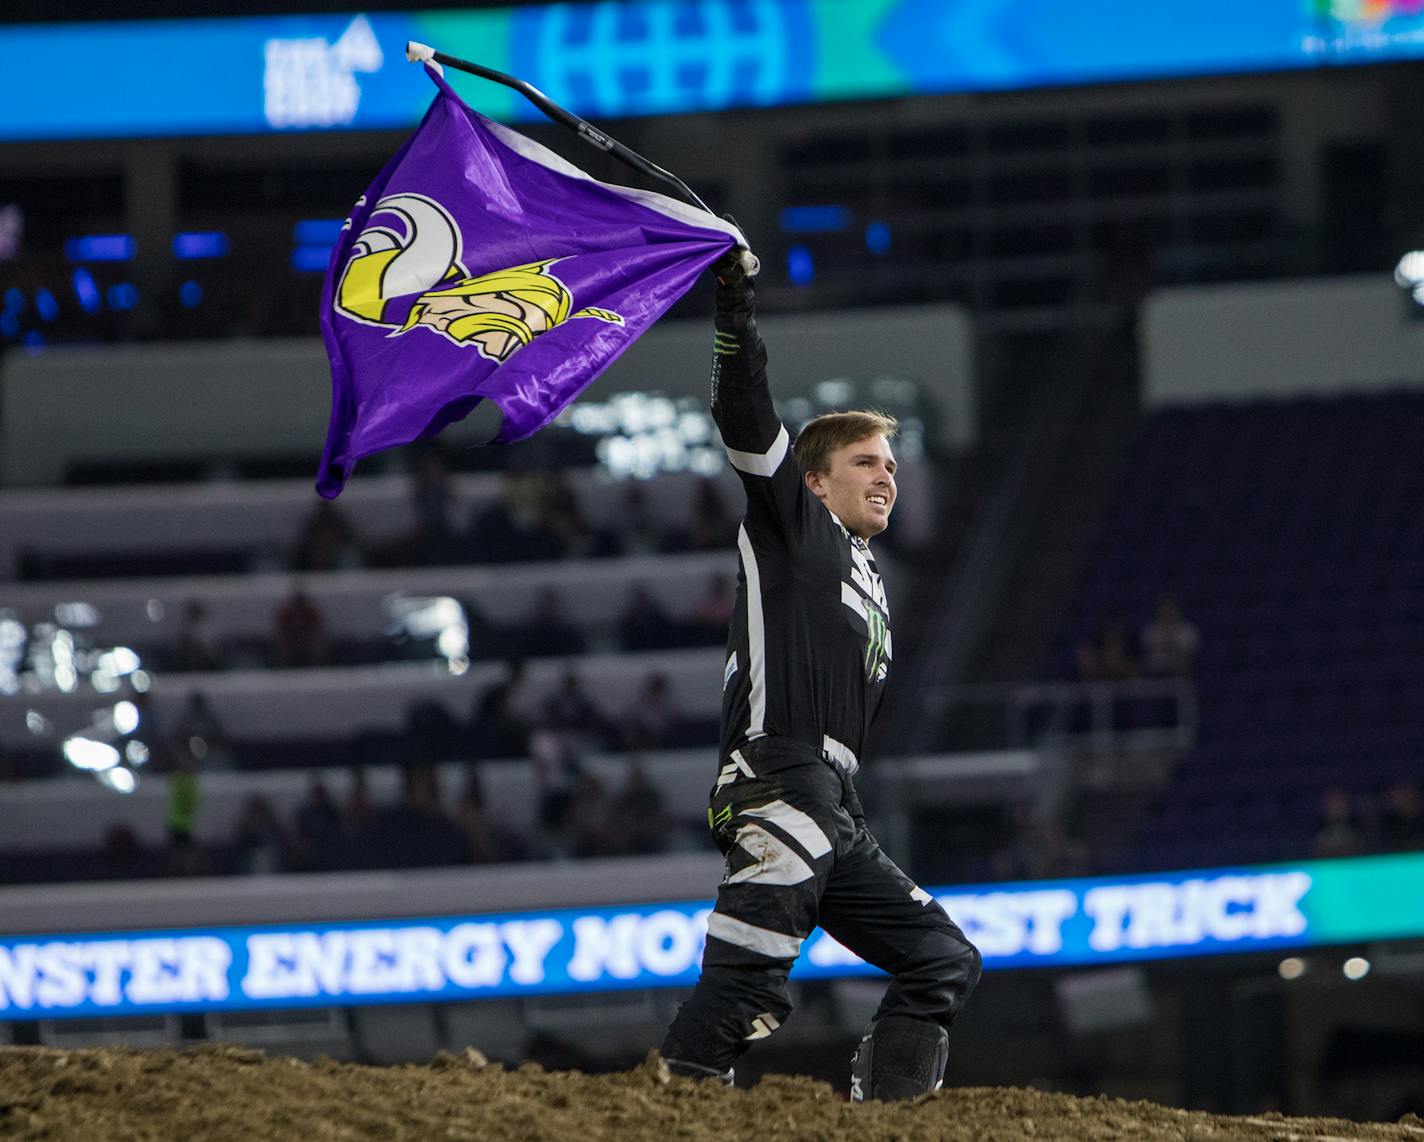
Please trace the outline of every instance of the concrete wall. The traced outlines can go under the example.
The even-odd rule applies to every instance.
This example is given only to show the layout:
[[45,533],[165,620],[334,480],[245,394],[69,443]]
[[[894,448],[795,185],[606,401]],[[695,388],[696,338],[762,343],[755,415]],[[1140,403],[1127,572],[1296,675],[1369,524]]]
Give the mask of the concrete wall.
[[[0,373],[0,482],[7,486],[52,484],[61,481],[67,465],[77,460],[215,459],[239,455],[312,455],[314,469],[326,433],[331,391],[326,357],[316,338],[61,348],[35,356],[9,354]],[[841,379],[867,383],[885,375],[914,382],[933,408],[942,443],[963,448],[973,436],[973,335],[967,315],[955,305],[936,305],[895,309],[775,316],[761,322],[773,361],[773,385],[778,397],[809,396],[818,382]],[[588,392],[594,400],[622,391],[661,391],[670,395],[706,396],[711,356],[711,321],[694,320],[661,324],[633,346]],[[469,427],[453,426],[446,434],[452,440],[471,439]]]
[[1145,304],[1141,325],[1145,401],[1150,405],[1329,393],[1402,384],[1424,384],[1424,309],[1411,312],[1407,299],[1388,274],[1171,289],[1157,292]]

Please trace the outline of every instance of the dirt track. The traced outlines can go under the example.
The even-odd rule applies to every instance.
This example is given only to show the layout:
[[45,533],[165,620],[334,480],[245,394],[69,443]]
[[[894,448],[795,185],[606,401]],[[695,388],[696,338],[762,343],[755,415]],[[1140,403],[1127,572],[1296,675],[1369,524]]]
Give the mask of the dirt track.
[[165,1051],[0,1048],[0,1138],[65,1142],[300,1140],[528,1140],[605,1139],[626,1142],[679,1139],[813,1139],[828,1142],[963,1140],[994,1142],[1095,1139],[1287,1140],[1374,1139],[1424,1141],[1424,1121],[1412,1116],[1398,1124],[1358,1124],[1328,1119],[1230,1118],[1107,1099],[1084,1099],[1020,1089],[953,1088],[906,1105],[848,1105],[825,1083],[773,1076],[746,1092],[669,1078],[656,1057],[630,1072],[599,1076],[487,1065],[477,1052],[439,1057],[430,1065],[381,1068],[326,1062],[311,1064],[236,1047]]

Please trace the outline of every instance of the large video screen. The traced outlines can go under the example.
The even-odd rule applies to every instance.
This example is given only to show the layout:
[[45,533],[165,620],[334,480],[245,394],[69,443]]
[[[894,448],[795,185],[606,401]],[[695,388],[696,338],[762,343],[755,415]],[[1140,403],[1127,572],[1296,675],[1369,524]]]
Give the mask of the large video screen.
[[[595,119],[935,93],[980,91],[1304,68],[1424,56],[1424,4],[1417,0],[922,0],[601,0],[597,2],[469,10],[0,27],[0,141],[400,128],[416,123],[431,93],[402,53],[408,39],[518,75],[579,114]],[[454,83],[477,110],[508,122],[538,114],[510,90],[461,75]]]

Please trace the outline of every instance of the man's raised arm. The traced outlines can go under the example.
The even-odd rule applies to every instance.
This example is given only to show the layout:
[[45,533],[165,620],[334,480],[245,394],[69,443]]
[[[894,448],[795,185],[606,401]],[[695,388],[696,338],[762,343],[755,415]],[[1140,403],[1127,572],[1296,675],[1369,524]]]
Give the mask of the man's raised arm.
[[793,519],[801,508],[801,477],[790,447],[790,436],[775,410],[767,381],[767,356],[755,319],[755,286],[749,278],[733,284],[719,284],[716,302],[711,408],[732,464],[741,477],[747,493],[749,515],[764,509],[785,520]]

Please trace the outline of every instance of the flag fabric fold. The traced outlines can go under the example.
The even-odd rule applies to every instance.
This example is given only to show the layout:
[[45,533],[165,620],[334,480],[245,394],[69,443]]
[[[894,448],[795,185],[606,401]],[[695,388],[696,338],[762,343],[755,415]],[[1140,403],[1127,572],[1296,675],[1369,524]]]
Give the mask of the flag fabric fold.
[[434,434],[470,413],[481,400],[492,400],[504,415],[495,443],[513,443],[544,427],[683,294],[706,268],[742,239],[732,224],[662,194],[599,182],[541,145],[476,113],[427,65],[438,92],[421,123],[359,199],[334,249],[323,292],[321,325],[332,374],[333,408],[316,488],[324,497],[336,497],[362,457]]

